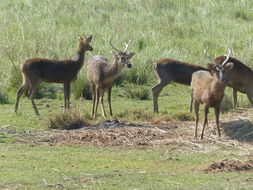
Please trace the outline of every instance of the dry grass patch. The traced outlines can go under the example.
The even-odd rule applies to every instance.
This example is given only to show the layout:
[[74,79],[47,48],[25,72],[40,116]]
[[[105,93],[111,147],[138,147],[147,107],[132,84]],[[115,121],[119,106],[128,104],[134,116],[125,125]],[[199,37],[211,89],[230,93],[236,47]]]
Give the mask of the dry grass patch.
[[65,110],[59,113],[53,114],[53,115],[48,117],[48,127],[51,129],[64,129],[69,130],[74,129],[78,129],[88,125],[90,124],[85,119],[79,109],[74,108],[74,109]]

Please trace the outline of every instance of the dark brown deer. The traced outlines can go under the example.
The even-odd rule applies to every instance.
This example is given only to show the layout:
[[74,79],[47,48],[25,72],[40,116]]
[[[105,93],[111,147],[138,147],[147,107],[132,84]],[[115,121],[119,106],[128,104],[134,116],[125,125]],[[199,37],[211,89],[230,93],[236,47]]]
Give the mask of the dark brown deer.
[[[250,68],[240,61],[234,58],[230,57],[225,64],[230,62],[234,64],[234,66],[232,70],[231,70],[227,73],[227,77],[225,78],[226,82],[226,86],[233,88],[233,104],[234,108],[236,107],[237,103],[237,91],[247,94],[247,96],[252,106],[253,106],[253,72]],[[219,56],[214,59],[214,61],[218,64],[222,64],[226,58],[226,56]]]
[[99,101],[100,100],[102,111],[102,117],[106,117],[103,100],[104,92],[107,88],[108,94],[109,112],[112,117],[111,98],[111,93],[112,85],[114,80],[120,73],[123,67],[131,68],[132,66],[130,62],[130,59],[136,54],[132,52],[128,53],[126,52],[128,48],[132,41],[131,39],[128,44],[127,43],[124,51],[122,51],[114,47],[111,42],[112,38],[111,38],[109,42],[111,46],[117,52],[112,52],[114,58],[111,64],[108,61],[106,57],[96,55],[96,56],[91,57],[89,61],[88,62],[87,71],[87,75],[89,80],[91,84],[93,95],[93,103],[92,114],[91,114],[93,118],[96,117],[97,110]]
[[18,105],[20,98],[25,91],[29,90],[28,95],[30,98],[36,115],[40,115],[39,114],[38,110],[34,101],[34,95],[39,85],[42,81],[50,83],[63,83],[64,87],[64,105],[65,109],[69,108],[70,88],[70,83],[77,79],[77,75],[84,63],[84,55],[86,51],[93,51],[93,48],[88,44],[92,41],[92,36],[85,39],[79,36],[78,43],[79,46],[75,60],[57,60],[38,58],[33,58],[28,60],[21,64],[21,70],[23,78],[23,84],[19,89],[17,93],[17,97],[15,107],[15,113],[18,109]]
[[206,71],[198,71],[193,73],[192,78],[191,87],[192,91],[191,96],[191,105],[194,104],[195,116],[196,124],[195,129],[194,138],[197,138],[197,130],[199,118],[199,104],[204,104],[204,123],[201,135],[202,140],[204,135],[204,130],[207,123],[207,117],[209,107],[214,107],[218,135],[220,138],[219,118],[221,101],[222,101],[224,95],[225,85],[225,74],[230,71],[233,67],[233,63],[225,64],[229,58],[231,50],[224,61],[221,65],[216,64],[207,54],[207,48],[206,51],[206,55],[213,64],[208,64],[208,69],[212,72]]
[[186,85],[190,85],[191,83],[192,74],[196,71],[201,70],[208,70],[207,68],[197,65],[190,64],[170,59],[160,59],[153,64],[153,69],[156,74],[159,81],[157,85],[152,88],[153,98],[153,102],[154,112],[158,112],[158,98],[159,94],[165,86],[172,82],[176,82],[177,83]]

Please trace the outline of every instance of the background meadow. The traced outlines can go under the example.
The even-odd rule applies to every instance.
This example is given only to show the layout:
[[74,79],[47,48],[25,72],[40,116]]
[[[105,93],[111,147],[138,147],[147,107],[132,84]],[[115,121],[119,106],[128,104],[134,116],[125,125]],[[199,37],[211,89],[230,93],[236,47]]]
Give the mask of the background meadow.
[[[0,4],[0,142],[0,189],[50,189],[54,188],[77,189],[237,189],[253,189],[253,181],[251,172],[207,173],[195,172],[195,168],[225,159],[252,159],[252,139],[247,141],[230,138],[233,134],[225,133],[233,125],[238,127],[240,123],[244,126],[238,129],[240,135],[244,128],[252,129],[252,112],[247,112],[251,120],[247,121],[238,119],[238,125],[234,121],[250,105],[246,95],[238,94],[239,109],[232,111],[231,96],[231,89],[227,88],[222,106],[224,111],[230,111],[222,116],[222,138],[219,142],[211,129],[214,125],[213,110],[209,115],[211,126],[206,141],[193,141],[191,136],[194,128],[193,115],[189,114],[190,94],[189,87],[173,83],[169,85],[160,93],[159,104],[160,114],[153,114],[151,87],[158,83],[151,67],[154,61],[163,58],[169,58],[189,63],[205,66],[207,62],[203,52],[204,47],[209,47],[209,54],[212,58],[226,54],[228,46],[233,48],[233,56],[253,69],[253,1],[248,0],[95,0],[1,0]],[[75,121],[75,115],[68,120],[61,114],[63,109],[63,87],[58,84],[41,84],[36,94],[36,103],[41,114],[40,118],[36,117],[29,99],[25,97],[21,99],[18,114],[13,113],[16,93],[22,81],[19,65],[26,60],[33,57],[60,59],[71,59],[75,57],[78,35],[93,35],[92,45],[95,51],[86,53],[85,64],[90,56],[100,54],[112,60],[109,38],[113,36],[113,45],[124,50],[124,43],[134,38],[129,50],[136,53],[132,60],[133,68],[123,70],[121,75],[115,80],[112,95],[112,106],[114,117],[107,118],[147,125],[153,124],[162,125],[162,122],[170,122],[167,127],[175,127],[177,131],[187,131],[181,135],[171,135],[171,142],[160,147],[143,145],[134,147],[116,146],[82,146],[77,144],[56,146],[48,142],[41,141],[36,143],[22,140],[27,137],[36,138],[44,134],[50,138],[55,132],[52,128],[70,120]],[[81,117],[92,124],[106,121],[99,115],[95,120],[91,120],[90,113],[92,104],[90,87],[86,77],[86,63],[71,88],[71,107],[77,110],[77,118]],[[51,126],[53,120],[55,126]]]

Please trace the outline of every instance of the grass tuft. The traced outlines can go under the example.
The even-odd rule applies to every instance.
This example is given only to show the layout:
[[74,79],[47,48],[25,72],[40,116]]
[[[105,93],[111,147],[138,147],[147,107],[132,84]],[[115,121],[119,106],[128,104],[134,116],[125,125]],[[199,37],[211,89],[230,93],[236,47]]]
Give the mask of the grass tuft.
[[184,112],[179,112],[175,114],[174,113],[173,117],[175,120],[184,121],[193,121],[194,119],[194,118],[190,113]]
[[88,123],[84,118],[82,115],[82,113],[77,109],[71,109],[65,111],[65,110],[61,112],[48,117],[48,127],[51,129],[64,129],[69,130],[74,129],[78,129],[80,128],[88,125]]

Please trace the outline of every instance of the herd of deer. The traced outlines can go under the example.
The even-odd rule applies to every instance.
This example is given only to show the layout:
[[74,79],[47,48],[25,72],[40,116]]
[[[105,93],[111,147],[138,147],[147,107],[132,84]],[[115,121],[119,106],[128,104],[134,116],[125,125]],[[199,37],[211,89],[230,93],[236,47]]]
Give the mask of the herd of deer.
[[[194,105],[196,125],[194,138],[197,138],[197,130],[199,117],[198,113],[200,104],[204,104],[204,123],[201,136],[203,140],[204,131],[207,121],[208,108],[214,107],[218,134],[220,137],[219,121],[220,105],[224,95],[225,85],[233,88],[233,103],[235,108],[237,101],[237,92],[246,93],[253,107],[253,71],[248,67],[237,59],[230,57],[231,51],[230,49],[228,55],[218,57],[213,60],[207,55],[207,48],[205,53],[210,62],[206,68],[201,66],[186,63],[170,59],[160,59],[154,63],[153,68],[159,80],[158,84],[152,88],[154,112],[158,112],[158,98],[159,94],[164,87],[171,82],[174,82],[191,86],[191,101],[190,112],[192,109],[192,104]],[[77,75],[84,64],[84,56],[86,51],[94,51],[90,44],[92,40],[92,36],[87,38],[79,36],[77,56],[74,60],[57,60],[37,58],[29,59],[20,65],[23,78],[23,83],[17,93],[15,108],[15,112],[17,112],[20,98],[24,92],[28,91],[28,95],[30,98],[36,115],[40,115],[34,101],[34,96],[37,88],[42,81],[52,83],[63,83],[64,89],[64,105],[65,109],[69,108],[70,89],[71,83],[77,79]],[[123,67],[131,68],[130,59],[136,54],[133,52],[127,53],[128,48],[132,41],[126,44],[123,52],[112,45],[112,37],[109,42],[115,52],[112,52],[113,58],[112,63],[109,63],[107,58],[99,55],[94,56],[89,59],[87,67],[87,76],[91,84],[93,95],[93,99],[92,118],[96,117],[99,100],[101,104],[103,118],[106,117],[103,100],[104,92],[106,89],[108,93],[109,110],[109,114],[112,115],[111,100],[111,92],[113,81],[120,73]]]

